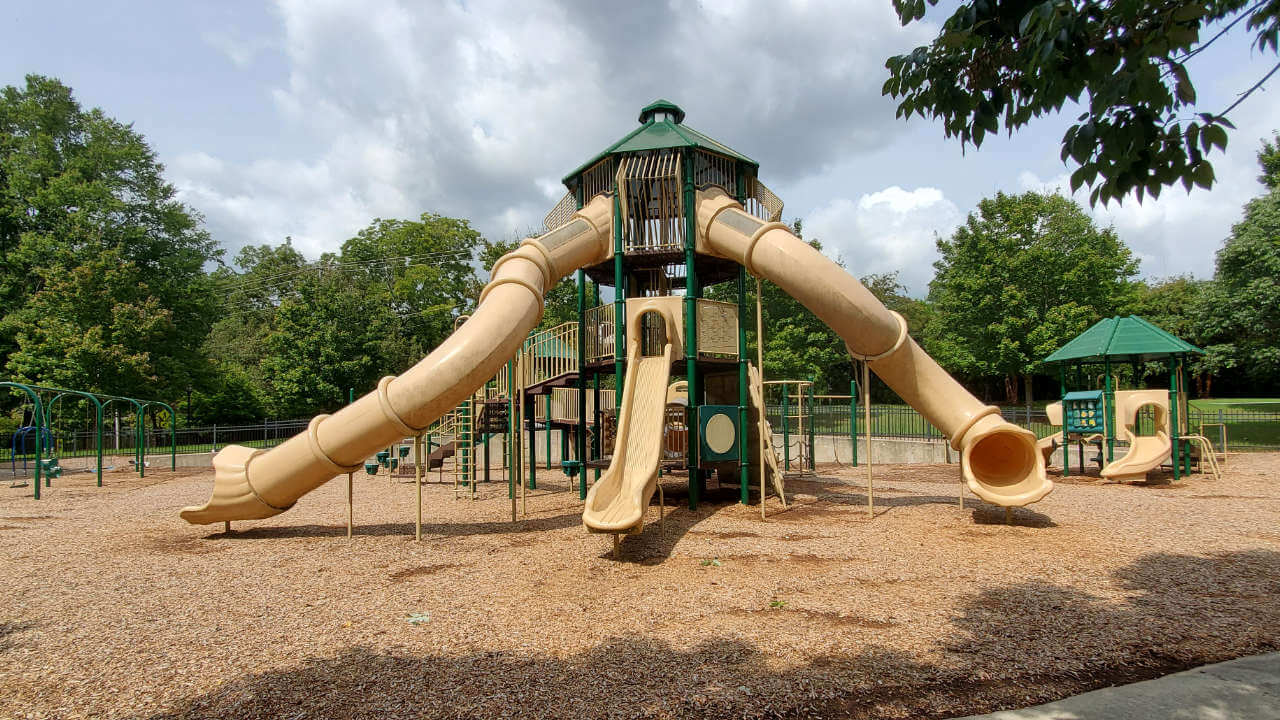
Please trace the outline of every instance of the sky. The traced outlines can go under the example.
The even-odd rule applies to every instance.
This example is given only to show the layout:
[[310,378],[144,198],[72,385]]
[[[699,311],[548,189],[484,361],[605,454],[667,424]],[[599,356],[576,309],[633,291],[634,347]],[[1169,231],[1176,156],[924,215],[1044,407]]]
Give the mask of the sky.
[[[937,122],[894,119],[894,102],[880,94],[886,58],[930,42],[943,16],[936,9],[924,22],[901,28],[888,0],[766,0],[626,3],[597,0],[424,2],[301,0],[202,3],[44,0],[0,9],[0,85],[20,85],[28,72],[56,77],[73,88],[79,101],[133,126],[148,139],[184,203],[199,211],[229,260],[244,245],[282,242],[287,236],[309,258],[335,249],[375,218],[415,218],[425,212],[466,218],[491,239],[512,239],[541,227],[543,217],[565,192],[559,178],[635,127],[639,108],[662,96],[686,110],[686,123],[760,162],[760,178],[786,202],[785,219],[803,218],[806,237],[818,239],[855,274],[896,272],[912,294],[923,295],[933,274],[936,235],[948,236],[982,198],[999,192],[1069,189],[1058,142],[1079,111],[1041,118],[1012,137],[990,137],[978,151],[945,138]],[[1248,199],[1261,193],[1255,157],[1261,140],[1280,127],[1279,78],[1231,113],[1236,130],[1225,153],[1212,156],[1219,182],[1212,191],[1169,189],[1158,200],[1090,210],[1102,225],[1112,225],[1140,259],[1143,277],[1212,276],[1214,256]],[[1269,69],[1275,58],[1252,51],[1245,33],[1234,31],[1190,62],[1202,112],[1222,110]]]

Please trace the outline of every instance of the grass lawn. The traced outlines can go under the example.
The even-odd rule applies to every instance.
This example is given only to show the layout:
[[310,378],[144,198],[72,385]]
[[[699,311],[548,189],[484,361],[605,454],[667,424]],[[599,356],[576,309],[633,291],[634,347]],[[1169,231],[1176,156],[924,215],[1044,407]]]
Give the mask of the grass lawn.
[[1215,411],[1219,409],[1228,410],[1248,410],[1280,412],[1280,398],[1213,398],[1209,399],[1194,399],[1189,402],[1194,409],[1204,411]]

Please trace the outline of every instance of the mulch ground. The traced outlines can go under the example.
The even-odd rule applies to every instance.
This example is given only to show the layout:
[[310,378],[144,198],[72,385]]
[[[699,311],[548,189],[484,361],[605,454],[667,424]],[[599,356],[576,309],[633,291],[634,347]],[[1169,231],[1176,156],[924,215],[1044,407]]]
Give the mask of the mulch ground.
[[212,484],[209,471],[151,472],[144,480],[117,471],[98,489],[87,474],[59,478],[38,503],[27,488],[0,487],[0,718],[508,717],[768,717],[941,718],[1030,704],[1280,647],[1280,455],[1233,455],[1221,481],[1204,476],[1120,486],[1089,477],[1069,478],[1041,503],[1015,511],[1008,526],[1003,511],[968,496],[959,508],[956,465],[877,466],[874,519],[868,519],[862,469],[826,467],[814,478],[789,480],[791,505],[739,506],[736,488],[711,486],[712,502],[689,512],[680,476],[666,478],[666,521],[625,540],[620,560],[612,558],[610,539],[583,531],[577,495],[557,472],[544,472],[524,518],[512,523],[504,485],[480,485],[479,499],[455,499],[452,485],[426,485],[424,540],[413,541],[413,483],[358,475],[355,485],[356,537],[345,537],[346,482],[330,482],[276,518],[222,526],[189,526],[176,516],[180,506],[203,503]]

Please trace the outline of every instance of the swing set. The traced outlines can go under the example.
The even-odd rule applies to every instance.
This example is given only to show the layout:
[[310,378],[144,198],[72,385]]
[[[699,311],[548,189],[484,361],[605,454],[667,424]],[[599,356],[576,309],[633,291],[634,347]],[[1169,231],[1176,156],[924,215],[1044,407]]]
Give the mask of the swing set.
[[140,477],[145,477],[147,440],[145,422],[148,409],[152,410],[153,418],[157,408],[168,411],[169,423],[171,469],[176,469],[176,413],[171,406],[163,402],[9,381],[0,382],[0,388],[9,388],[11,392],[24,394],[30,407],[30,424],[15,432],[11,445],[13,453],[11,460],[16,478],[16,459],[19,452],[23,454],[25,472],[25,461],[28,439],[34,434],[33,498],[40,499],[42,475],[46,489],[51,486],[51,480],[62,472],[57,460],[59,438],[55,430],[53,420],[61,402],[68,397],[85,401],[92,408],[95,439],[96,485],[102,487],[103,457],[103,421],[105,413],[114,404],[129,406],[136,412],[134,462]]

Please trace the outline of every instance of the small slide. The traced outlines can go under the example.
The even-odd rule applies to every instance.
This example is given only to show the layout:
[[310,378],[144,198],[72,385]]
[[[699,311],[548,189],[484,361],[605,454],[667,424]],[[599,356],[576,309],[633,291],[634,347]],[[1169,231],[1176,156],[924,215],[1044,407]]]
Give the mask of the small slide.
[[[1129,442],[1128,452],[1105,467],[1101,473],[1104,478],[1125,482],[1144,480],[1149,471],[1157,468],[1171,457],[1171,442],[1169,428],[1168,392],[1163,390],[1145,390],[1141,391],[1124,391],[1115,393],[1117,425],[1121,430],[1121,437]],[[1146,405],[1154,408],[1154,433],[1150,436],[1137,436],[1136,431],[1137,413]]]
[[672,345],[666,342],[662,356],[640,356],[640,342],[632,342],[629,351],[623,398],[615,441],[615,449],[610,466],[588,493],[582,520],[590,532],[622,534],[642,530],[645,511],[656,489],[663,444],[666,399],[672,358]]

